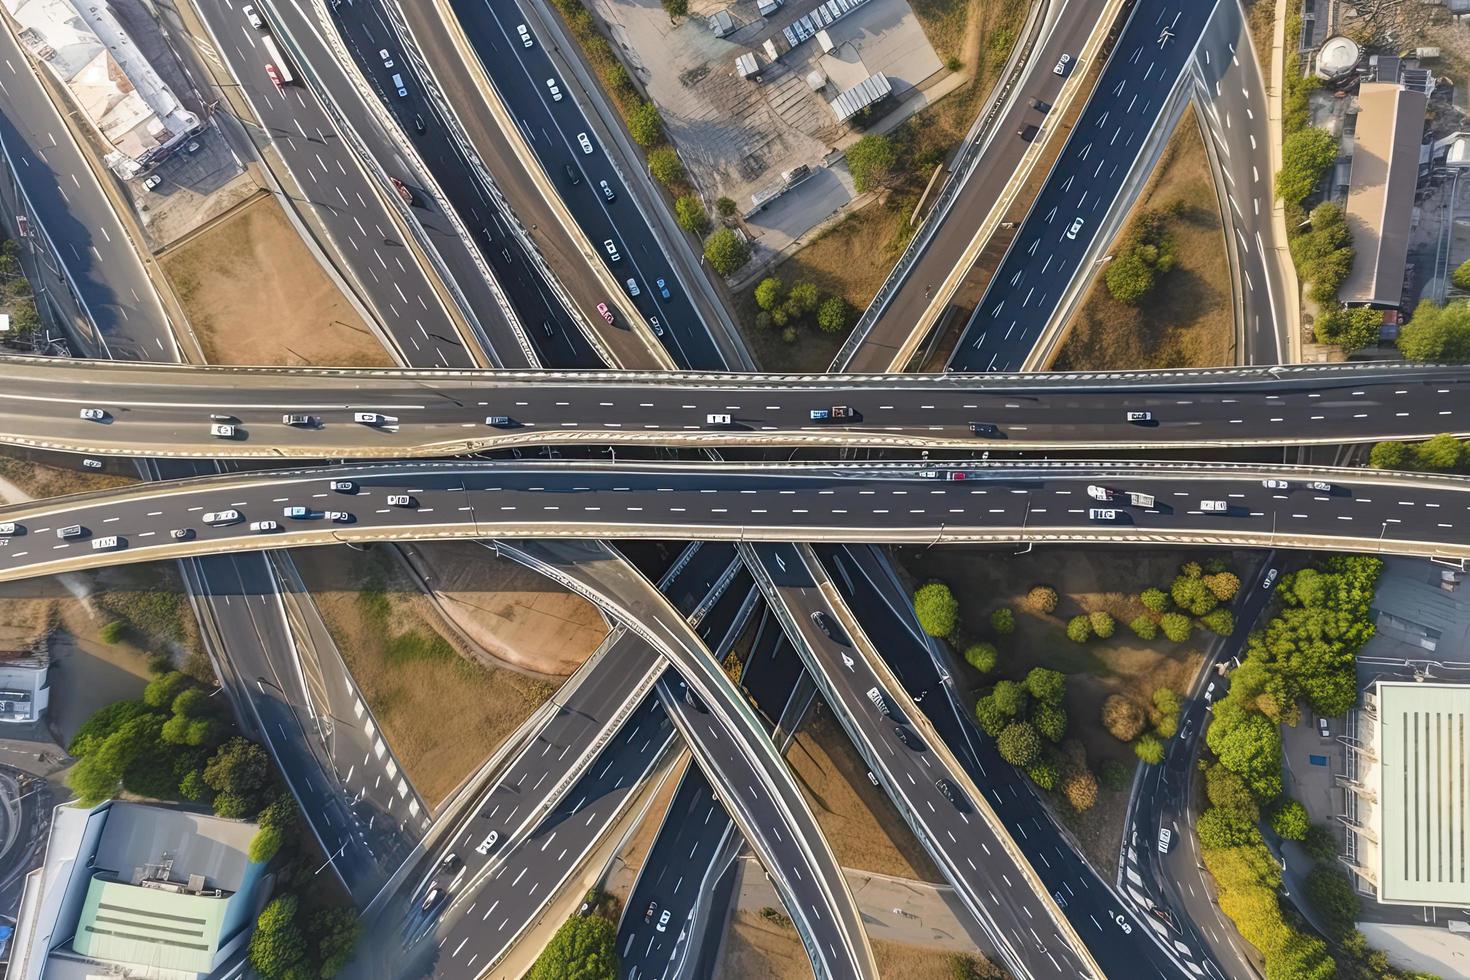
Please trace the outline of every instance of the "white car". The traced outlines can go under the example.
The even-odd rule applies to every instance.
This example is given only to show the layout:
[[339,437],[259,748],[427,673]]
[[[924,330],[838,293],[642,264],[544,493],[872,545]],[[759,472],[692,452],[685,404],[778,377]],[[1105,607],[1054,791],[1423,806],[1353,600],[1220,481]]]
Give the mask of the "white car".
[[519,24],[516,29],[524,47],[529,48],[535,44],[526,24]]
[[388,50],[386,49],[380,49],[378,55],[385,68],[392,69],[395,65],[393,60]]
[[1072,223],[1065,234],[1065,237],[1069,240],[1075,240],[1077,236],[1084,224],[1084,218],[1078,217]]
[[1199,509],[1205,513],[1225,513],[1228,509],[1228,505],[1226,501],[1222,500],[1200,500]]
[[1054,74],[1061,76],[1065,75],[1069,69],[1072,61],[1071,55],[1067,53],[1062,53],[1053,70]]
[[217,512],[207,512],[203,514],[202,521],[207,524],[214,525],[224,525],[236,523],[241,519],[241,515],[237,510],[231,509],[228,509]]
[[335,492],[348,493],[355,493],[356,489],[356,485],[354,482],[345,480],[332,480],[329,485],[329,489]]
[[481,855],[487,855],[494,846],[498,840],[498,831],[491,831],[475,848],[476,852]]
[[387,422],[387,416],[378,413],[368,412],[355,412],[353,418],[354,422],[369,425],[380,425]]
[[626,281],[626,285],[628,292],[631,297],[636,297],[640,295],[641,290],[637,282],[634,278],[628,278]]
[[330,510],[324,511],[322,516],[325,521],[342,523],[349,522],[352,516],[347,512],[341,511]]
[[1172,832],[1170,828],[1160,828],[1158,839],[1158,849],[1160,853],[1168,853],[1172,839]]
[[85,408],[80,410],[79,416],[82,420],[103,421],[108,418],[108,414],[105,410],[98,408]]
[[660,915],[656,927],[657,931],[661,932],[665,932],[668,924],[671,918],[671,910],[665,908]]
[[93,458],[83,458],[83,465],[85,468],[96,469],[101,469],[103,465],[101,461]]
[[71,525],[63,527],[57,529],[56,534],[59,539],[68,539],[82,536],[83,532],[83,528],[79,525]]
[[290,519],[306,519],[310,517],[310,512],[307,507],[299,505],[291,505],[283,508],[283,517]]
[[1332,483],[1321,481],[1308,482],[1307,486],[1309,489],[1325,493],[1331,493],[1333,489]]
[[486,425],[499,428],[505,428],[510,426],[511,422],[510,418],[506,416],[488,416],[485,420]]
[[1126,421],[1131,423],[1142,422],[1149,422],[1153,421],[1153,414],[1149,411],[1126,411]]
[[176,540],[187,540],[192,538],[195,533],[193,528],[175,528],[170,531],[170,536]]
[[237,431],[235,425],[226,423],[212,423],[210,427],[210,434],[215,437],[229,439],[235,438]]
[[604,248],[611,260],[615,262],[621,259],[620,253],[614,241],[610,239],[603,242]]
[[713,413],[708,415],[706,421],[708,425],[715,425],[726,426],[731,424],[732,420],[731,415],[727,414],[717,414]]
[[304,414],[289,413],[282,416],[282,421],[284,425],[295,427],[304,427],[308,428],[315,427],[317,421],[312,415]]
[[587,134],[583,132],[577,135],[578,141],[583,150],[584,154],[593,154],[593,146]]
[[0,536],[8,536],[17,534],[19,526],[16,522],[0,522]]
[[1268,570],[1263,582],[1262,589],[1268,591],[1272,588],[1278,576],[1278,571],[1275,567]]
[[146,190],[152,190],[160,185],[162,181],[162,176],[158,174],[151,174],[145,178],[143,185]]
[[251,522],[249,526],[250,531],[257,533],[265,533],[277,531],[280,525],[274,520],[263,520]]
[[243,15],[251,26],[258,30],[264,29],[264,22],[255,9],[253,5],[246,5],[240,9]]
[[401,495],[388,495],[386,499],[388,506],[407,507],[412,506],[412,496],[403,494]]
[[1262,486],[1267,489],[1278,490],[1288,490],[1290,486],[1289,481],[1277,479],[1267,479],[1262,481]]
[[1088,512],[1089,519],[1095,521],[1105,522],[1116,521],[1118,513],[1116,509],[1108,508],[1091,508]]
[[1089,485],[1087,488],[1087,493],[1089,497],[1096,500],[1105,502],[1111,500],[1112,494],[1108,488],[1096,485]]
[[546,80],[546,85],[554,101],[559,102],[562,100],[563,96],[555,78],[550,78]]
[[91,543],[92,550],[108,550],[119,547],[120,541],[117,536],[105,536],[94,539]]

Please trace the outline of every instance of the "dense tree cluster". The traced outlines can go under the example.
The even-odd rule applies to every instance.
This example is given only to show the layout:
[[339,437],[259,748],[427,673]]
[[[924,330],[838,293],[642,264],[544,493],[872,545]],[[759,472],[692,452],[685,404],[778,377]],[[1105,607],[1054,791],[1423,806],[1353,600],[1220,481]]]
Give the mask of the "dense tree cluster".
[[1441,434],[1419,443],[1407,443],[1396,441],[1388,441],[1375,444],[1370,453],[1370,464],[1375,468],[1445,473],[1470,472],[1470,442],[1462,441],[1449,434]]
[[1175,262],[1175,242],[1169,231],[1170,214],[1157,210],[1145,210],[1133,220],[1130,233],[1118,249],[1112,262],[1105,267],[1104,280],[1111,295],[1122,303],[1135,304],[1153,290],[1160,276],[1171,270]]

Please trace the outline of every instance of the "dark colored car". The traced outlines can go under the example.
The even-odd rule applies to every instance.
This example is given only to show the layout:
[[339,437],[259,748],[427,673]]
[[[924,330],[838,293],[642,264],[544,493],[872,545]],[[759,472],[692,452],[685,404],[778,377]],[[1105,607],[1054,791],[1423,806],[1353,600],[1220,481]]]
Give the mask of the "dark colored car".
[[1017,129],[1017,135],[1028,143],[1033,141],[1039,132],[1039,127],[1032,124],[1026,124]]

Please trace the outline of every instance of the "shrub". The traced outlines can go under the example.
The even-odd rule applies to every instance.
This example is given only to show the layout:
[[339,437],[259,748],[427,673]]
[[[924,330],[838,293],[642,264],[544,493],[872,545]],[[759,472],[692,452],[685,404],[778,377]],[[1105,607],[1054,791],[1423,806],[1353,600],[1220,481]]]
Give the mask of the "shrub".
[[1115,693],[1108,696],[1102,705],[1102,721],[1104,726],[1114,737],[1123,742],[1130,741],[1142,733],[1146,725],[1146,717],[1141,708],[1131,699],[1124,695]]
[[822,331],[830,333],[838,333],[846,330],[851,326],[852,312],[851,307],[843,297],[837,296],[831,296],[821,303],[817,313],[817,325]]
[[914,594],[914,611],[921,627],[928,635],[936,637],[947,637],[953,634],[957,625],[959,605],[948,586],[942,582],[932,581],[920,587]]
[[610,920],[600,915],[574,916],[561,925],[533,964],[525,980],[611,980],[617,975],[619,960],[616,948],[616,928]]
[[650,101],[643,101],[628,114],[627,124],[630,134],[636,143],[644,147],[651,147],[659,141],[662,135],[662,120],[656,107]]
[[1322,917],[1327,928],[1334,938],[1342,936],[1353,928],[1361,908],[1360,901],[1346,874],[1331,865],[1319,865],[1310,872],[1305,883],[1307,899]]
[[1013,722],[1005,728],[997,739],[997,748],[1002,758],[1013,765],[1022,768],[1029,766],[1040,754],[1041,742],[1037,732],[1033,726],[1025,722]]
[[1322,863],[1329,863],[1335,861],[1338,851],[1337,839],[1330,829],[1319,824],[1314,823],[1309,826],[1303,840],[1302,845],[1305,851],[1316,861]]
[[1202,617],[1201,622],[1205,628],[1221,636],[1229,636],[1235,629],[1235,617],[1230,610],[1223,608],[1216,608]]
[[857,192],[862,193],[886,186],[892,180],[897,163],[897,151],[893,143],[888,137],[877,134],[866,134],[848,148],[845,155]]
[[701,234],[709,228],[710,220],[702,202],[695,194],[685,194],[676,199],[674,206],[676,220],[680,227],[693,234]]
[[1039,758],[1026,769],[1026,775],[1039,787],[1049,791],[1055,789],[1060,781],[1060,773],[1055,763],[1048,758]]
[[650,173],[658,183],[666,187],[671,186],[683,180],[685,172],[682,163],[673,147],[665,145],[656,147],[648,153],[647,157]]
[[1242,818],[1253,824],[1259,819],[1258,805],[1249,788],[1241,777],[1218,763],[1207,765],[1204,773],[1207,798],[1212,806],[1239,814]]
[[1049,741],[1055,743],[1060,742],[1066,733],[1067,719],[1065,710],[1059,705],[1048,703],[1038,703],[1033,709],[1031,716],[1031,721],[1041,735]]
[[1009,680],[1003,680],[998,682],[992,690],[991,695],[994,699],[997,706],[1009,718],[1016,718],[1025,712],[1030,700],[1025,687],[1020,683]]
[[1012,716],[1000,707],[992,693],[981,697],[977,699],[974,711],[975,719],[981,730],[993,738],[998,737],[1010,720]]
[[964,653],[965,660],[974,668],[981,673],[989,673],[994,669],[998,658],[998,652],[993,644],[982,642],[969,646]]
[[1417,361],[1446,361],[1460,363],[1470,360],[1470,303],[1463,301],[1453,302],[1441,307],[1426,299],[1417,306],[1409,322],[1402,328],[1398,340],[1399,350],[1406,359]]
[[271,827],[262,827],[252,838],[249,844],[247,855],[249,861],[262,864],[270,861],[278,852],[284,840],[283,833],[279,828]]
[[1066,630],[1067,637],[1077,643],[1085,643],[1092,637],[1092,625],[1089,617],[1085,614],[1072,617],[1069,621]]
[[755,289],[753,295],[754,300],[759,308],[766,311],[771,311],[778,307],[781,302],[785,286],[780,278],[772,276],[762,279]]
[[715,207],[718,214],[723,218],[728,218],[734,216],[738,210],[738,206],[734,200],[725,196],[720,196],[715,203]]
[[1253,823],[1242,816],[1239,812],[1218,807],[1208,807],[1200,815],[1196,823],[1196,829],[1201,847],[1209,849],[1219,849],[1243,846],[1259,839],[1259,832]]
[[991,628],[999,635],[1009,635],[1013,633],[1016,626],[1015,614],[1010,608],[1002,607],[991,612],[990,619]]
[[1153,267],[1145,262],[1136,251],[1129,251],[1118,257],[1107,266],[1104,275],[1105,283],[1111,295],[1120,302],[1132,305],[1153,290],[1155,283],[1155,273]]
[[1092,629],[1096,636],[1104,639],[1109,638],[1115,633],[1115,621],[1109,613],[1100,610],[1089,613],[1089,621]]
[[1130,629],[1142,640],[1152,640],[1156,638],[1159,631],[1158,624],[1152,619],[1146,615],[1142,615],[1133,619],[1129,624]]
[[688,13],[688,0],[661,0],[661,4],[672,22],[678,17],[686,16]]
[[1227,602],[1233,599],[1237,594],[1241,584],[1238,576],[1226,571],[1222,571],[1214,574],[1204,575],[1203,581],[1207,589],[1221,602]]
[[120,641],[126,629],[126,623],[121,620],[112,620],[102,626],[99,632],[99,639],[108,644],[116,644]]
[[1151,612],[1158,614],[1162,614],[1168,610],[1170,602],[1168,594],[1162,590],[1157,588],[1144,589],[1139,598],[1140,603]]
[[1098,781],[1091,771],[1083,768],[1071,771],[1063,781],[1062,792],[1076,812],[1084,812],[1096,804],[1098,793]]
[[706,239],[704,250],[705,258],[719,275],[728,277],[736,272],[749,261],[751,253],[749,245],[731,229],[721,227]]
[[1052,586],[1038,585],[1031,588],[1022,601],[1022,605],[1027,609],[1034,612],[1045,614],[1050,614],[1056,609],[1059,599],[1057,591]]
[[1451,275],[1451,282],[1457,288],[1463,290],[1470,291],[1470,259],[1458,265]]
[[1275,180],[1276,195],[1285,203],[1294,204],[1299,203],[1311,194],[1336,161],[1338,150],[1337,140],[1327,131],[1313,127],[1308,127],[1291,133],[1285,137],[1282,149],[1282,164]]
[[[1352,353],[1363,348],[1377,345],[1382,327],[1382,312],[1368,307],[1346,308],[1332,306],[1321,311],[1313,324],[1313,333],[1319,342],[1336,345],[1345,353]],[[1330,301],[1335,302],[1335,294]]]
[[1136,756],[1145,763],[1152,765],[1159,764],[1164,759],[1164,743],[1155,736],[1146,734],[1140,737],[1134,746]]
[[1175,605],[1196,616],[1202,616],[1215,608],[1219,601],[1206,586],[1202,578],[1179,575],[1171,585],[1170,596]]
[[1130,781],[1129,769],[1117,760],[1109,759],[1102,764],[1101,771],[1101,782],[1106,789],[1113,792],[1119,792],[1128,789]]
[[1271,825],[1276,834],[1284,839],[1299,841],[1304,840],[1311,825],[1309,816],[1303,805],[1295,800],[1286,800],[1271,815]]
[[796,328],[792,326],[786,326],[781,333],[781,337],[784,343],[790,344],[795,342],[798,336]]
[[1030,695],[1043,703],[1060,704],[1065,695],[1066,676],[1055,670],[1036,666],[1027,673],[1025,680],[1025,686]]
[[1397,441],[1386,441],[1375,444],[1370,452],[1370,465],[1376,468],[1387,469],[1406,469],[1411,458],[1411,449],[1406,443]]
[[1192,624],[1188,617],[1176,612],[1162,614],[1158,625],[1166,637],[1173,642],[1183,642],[1189,639],[1192,629]]

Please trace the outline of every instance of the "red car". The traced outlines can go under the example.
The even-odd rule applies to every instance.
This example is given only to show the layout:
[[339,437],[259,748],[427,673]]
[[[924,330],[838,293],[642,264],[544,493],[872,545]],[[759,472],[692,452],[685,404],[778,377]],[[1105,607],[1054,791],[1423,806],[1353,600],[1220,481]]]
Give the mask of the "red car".
[[279,71],[273,64],[266,64],[265,69],[268,76],[278,90],[283,90],[284,83]]
[[615,318],[613,314],[606,303],[598,303],[597,310],[604,320],[609,324],[614,324]]

